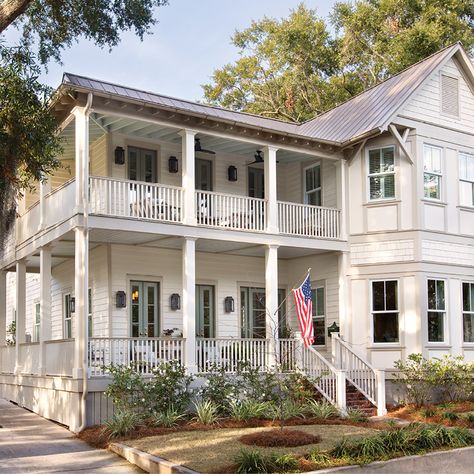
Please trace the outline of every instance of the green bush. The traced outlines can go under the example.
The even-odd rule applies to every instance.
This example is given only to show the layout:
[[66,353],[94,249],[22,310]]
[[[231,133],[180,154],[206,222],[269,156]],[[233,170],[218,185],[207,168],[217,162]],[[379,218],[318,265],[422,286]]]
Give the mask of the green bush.
[[237,465],[236,474],[243,474],[264,473],[268,473],[268,462],[264,458],[260,450],[256,449],[249,449],[243,448],[236,456],[234,460]]
[[452,411],[447,411],[443,413],[442,414],[442,418],[443,418],[449,421],[455,421],[459,419],[460,417],[458,414]]
[[219,420],[219,416],[220,408],[217,404],[210,400],[205,400],[194,404],[196,413],[196,418],[200,423],[205,424],[212,424]]
[[114,413],[111,419],[107,420],[105,424],[106,430],[108,431],[111,438],[119,436],[123,436],[129,433],[138,426],[141,421],[141,417],[136,413],[127,410],[117,409]]
[[360,410],[356,408],[348,408],[346,412],[345,418],[352,422],[363,423],[369,422],[368,421],[368,417]]
[[434,408],[430,407],[424,409],[420,412],[423,418],[430,418],[435,416],[436,415],[436,411]]
[[197,392],[197,396],[203,400],[207,400],[211,401],[220,407],[221,413],[223,415],[229,413],[231,407],[230,405],[232,401],[238,400],[239,396],[239,390],[237,380],[226,373],[225,368],[217,365],[212,365],[209,370],[204,383]]
[[163,412],[153,412],[151,416],[154,425],[158,426],[167,427],[172,427],[177,426],[178,422],[186,417],[186,414],[179,411],[175,407],[170,407]]
[[275,453],[270,455],[266,463],[269,469],[269,472],[286,473],[300,471],[299,461],[291,454],[279,454]]
[[305,408],[308,414],[316,418],[322,419],[326,419],[337,418],[339,415],[339,410],[334,406],[325,400],[321,401],[317,401],[313,399],[311,399],[306,402]]
[[243,398],[257,399],[263,402],[273,402],[279,399],[278,390],[281,384],[278,377],[284,377],[283,375],[270,371],[263,371],[258,368],[253,367],[246,363],[239,363],[236,375],[236,387],[240,398],[245,399]]
[[269,402],[260,402],[253,399],[244,399],[246,400],[231,401],[230,406],[230,416],[235,419],[239,421],[243,421],[248,420],[254,418],[264,417],[268,411]]
[[266,416],[274,421],[282,421],[294,418],[304,418],[306,411],[306,407],[299,403],[292,400],[286,399],[282,399],[278,402],[270,403],[266,412]]
[[112,380],[105,390],[105,395],[112,400],[115,408],[122,411],[136,411],[141,407],[142,409],[145,402],[145,383],[143,377],[132,366],[118,365],[112,365],[107,368],[107,372],[112,376]]
[[469,413],[465,415],[466,420],[471,423],[474,423],[474,413]]

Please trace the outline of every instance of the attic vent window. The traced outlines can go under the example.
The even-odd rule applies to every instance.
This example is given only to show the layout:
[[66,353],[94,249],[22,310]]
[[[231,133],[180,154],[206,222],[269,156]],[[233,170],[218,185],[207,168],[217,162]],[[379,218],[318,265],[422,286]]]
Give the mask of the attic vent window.
[[454,77],[441,74],[441,112],[445,114],[458,117],[459,115],[459,79]]

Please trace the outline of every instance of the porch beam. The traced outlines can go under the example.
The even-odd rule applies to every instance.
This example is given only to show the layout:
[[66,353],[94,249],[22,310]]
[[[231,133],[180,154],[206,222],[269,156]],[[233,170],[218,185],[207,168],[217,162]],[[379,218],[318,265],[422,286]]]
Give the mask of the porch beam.
[[26,290],[26,264],[25,260],[19,260],[16,265],[16,331],[15,338],[16,342],[15,351],[16,360],[14,373],[18,375],[21,371],[21,365],[19,349],[21,344],[25,342],[26,339],[25,334]]
[[0,346],[6,345],[6,319],[7,309],[6,305],[7,305],[6,301],[7,291],[7,272],[0,270]]
[[191,374],[197,372],[196,357],[196,334],[195,311],[195,247],[196,239],[192,238],[185,238],[183,241],[182,256],[182,279],[183,295],[182,300],[183,322],[183,337],[185,340],[184,363],[187,370]]
[[347,220],[348,215],[347,212],[347,171],[348,165],[346,160],[341,160],[337,165],[337,178],[338,188],[337,199],[337,206],[340,211],[339,235],[341,239],[347,240],[347,227],[348,229]]
[[52,265],[51,248],[47,246],[40,249],[40,331],[39,335],[40,347],[39,373],[42,375],[46,375],[46,358],[47,356],[46,351],[47,349],[45,341],[51,340],[51,269]]
[[391,124],[389,126],[389,130],[394,138],[395,138],[404,154],[410,163],[410,164],[414,165],[414,159],[411,152],[408,148],[407,146],[406,139],[408,138],[409,130],[408,132],[405,130],[402,137],[398,131],[398,130],[395,125]]
[[276,352],[277,346],[279,320],[278,315],[278,246],[274,245],[266,245],[265,250],[265,293],[266,327],[266,338],[269,342],[267,363],[269,367],[274,367],[276,363]]
[[264,158],[264,178],[265,198],[267,207],[266,211],[267,215],[266,231],[270,233],[278,233],[278,215],[277,192],[276,160],[276,155],[278,148],[271,146],[267,146],[263,148]]
[[196,131],[188,129],[185,129],[178,132],[182,139],[182,185],[184,196],[184,218],[183,220],[184,224],[192,225],[196,225],[195,192],[195,139]]
[[46,195],[51,192],[51,179],[45,175],[40,183],[39,195],[40,199],[39,201],[40,211],[40,216],[39,229],[37,230],[42,230],[46,227],[47,213],[46,198],[45,200]]

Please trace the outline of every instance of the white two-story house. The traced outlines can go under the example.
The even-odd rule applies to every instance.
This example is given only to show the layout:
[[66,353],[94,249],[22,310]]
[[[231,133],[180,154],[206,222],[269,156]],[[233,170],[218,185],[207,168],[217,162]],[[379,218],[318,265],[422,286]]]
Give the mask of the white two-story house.
[[[329,400],[344,409],[346,384],[352,384],[374,404],[381,415],[385,410],[385,378],[389,378],[395,361],[417,351],[431,357],[455,353],[474,361],[474,68],[464,49],[456,43],[343,104],[303,124],[293,124],[168,97],[66,73],[53,103],[64,140],[61,168],[18,202],[18,216],[0,257],[0,395],[77,431],[110,415],[110,407],[103,395],[108,379],[104,365],[134,363],[146,376],[159,361],[178,360],[192,373],[203,375],[212,363],[223,364],[230,373],[241,359],[263,369],[276,365],[300,369],[309,376],[322,374],[317,389]],[[315,342],[312,349],[303,349],[298,338],[298,326],[291,289],[300,285],[311,267]],[[15,334],[6,334],[12,321],[16,321]]]

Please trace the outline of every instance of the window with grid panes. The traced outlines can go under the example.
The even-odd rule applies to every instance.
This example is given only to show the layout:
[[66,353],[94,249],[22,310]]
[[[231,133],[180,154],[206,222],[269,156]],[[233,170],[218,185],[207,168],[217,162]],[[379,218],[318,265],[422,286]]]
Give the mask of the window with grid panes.
[[368,174],[369,196],[369,200],[391,199],[395,198],[395,174],[394,151],[394,146],[387,147],[369,150],[368,161]]

